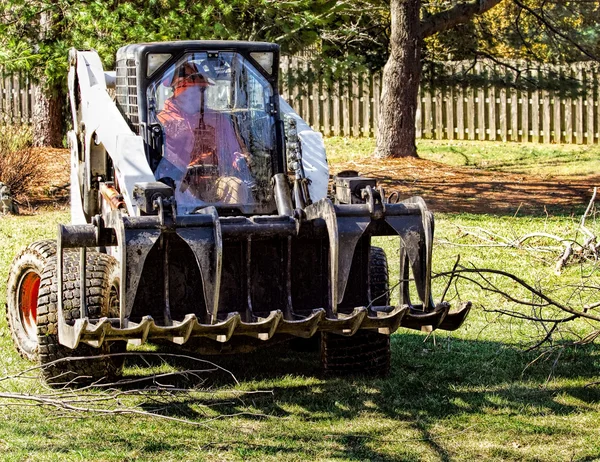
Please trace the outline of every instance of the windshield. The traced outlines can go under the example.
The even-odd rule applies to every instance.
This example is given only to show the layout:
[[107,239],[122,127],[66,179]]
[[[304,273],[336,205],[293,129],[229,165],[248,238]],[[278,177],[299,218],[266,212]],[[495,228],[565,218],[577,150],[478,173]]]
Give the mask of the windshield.
[[174,184],[179,213],[189,213],[204,205],[220,205],[238,208],[245,213],[269,212],[274,208],[270,181],[272,174],[272,157],[276,149],[274,118],[271,111],[272,91],[268,82],[242,55],[232,52],[188,53],[158,76],[148,88],[149,123],[162,126],[164,143],[163,156],[155,171],[155,179]]

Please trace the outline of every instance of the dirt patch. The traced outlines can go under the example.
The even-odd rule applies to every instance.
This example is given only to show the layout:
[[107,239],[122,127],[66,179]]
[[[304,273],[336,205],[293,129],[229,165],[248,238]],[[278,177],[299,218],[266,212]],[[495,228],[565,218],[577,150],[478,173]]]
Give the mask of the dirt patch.
[[[418,195],[423,197],[431,210],[441,212],[458,212],[504,214],[526,213],[533,214],[580,214],[590,200],[594,186],[600,185],[600,174],[575,177],[560,176],[550,177],[536,177],[527,175],[511,174],[473,168],[458,168],[427,160],[410,158],[387,160],[374,159],[365,161],[340,163],[332,166],[330,173],[334,174],[342,170],[356,170],[365,176],[376,177],[387,193],[397,190],[402,198]],[[44,149],[46,160],[45,175],[37,181],[34,190],[28,198],[32,205],[66,204],[69,197],[69,151],[64,149]]]
[[514,174],[471,168],[452,167],[428,160],[410,158],[387,160],[375,159],[360,163],[348,162],[333,166],[334,173],[346,169],[359,171],[363,175],[376,178],[388,194],[393,191],[398,191],[402,199],[416,194],[423,197],[431,210],[442,212],[457,212],[503,214],[527,213],[532,214],[550,213],[555,214],[579,214],[587,205],[593,193],[593,187],[600,184],[600,174],[576,177],[537,177],[526,175]]

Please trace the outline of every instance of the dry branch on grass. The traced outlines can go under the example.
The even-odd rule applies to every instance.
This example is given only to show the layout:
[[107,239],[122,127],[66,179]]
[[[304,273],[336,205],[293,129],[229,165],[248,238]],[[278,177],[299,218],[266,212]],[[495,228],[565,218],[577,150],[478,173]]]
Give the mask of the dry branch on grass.
[[[572,262],[591,261],[597,262],[599,258],[597,236],[586,225],[586,220],[593,213],[598,188],[594,188],[592,197],[581,219],[573,237],[563,237],[543,232],[533,232],[514,238],[507,237],[480,227],[458,227],[464,236],[471,236],[482,242],[478,244],[456,244],[442,239],[438,242],[459,247],[497,247],[502,248],[525,249],[531,252],[557,254],[554,272],[559,275],[566,266]],[[548,241],[554,241],[557,245],[533,245],[529,243],[535,239],[542,239]]]
[[[434,277],[447,277],[451,280],[462,280],[470,282],[486,292],[499,296],[508,302],[506,308],[482,308],[489,313],[495,313],[501,316],[533,323],[540,328],[526,340],[525,352],[539,351],[539,355],[526,365],[523,372],[532,365],[542,360],[549,360],[555,355],[547,381],[551,380],[564,348],[570,346],[592,344],[600,338],[600,314],[596,311],[600,306],[600,302],[590,304],[582,306],[574,306],[560,301],[550,296],[542,289],[535,288],[522,279],[505,271],[482,268],[471,268],[455,265],[452,271],[438,274]],[[518,298],[514,295],[503,289],[490,276],[499,276],[508,280],[526,290],[529,295],[529,299]],[[570,324],[578,320],[585,320],[591,331],[583,335],[577,333],[570,329]],[[593,289],[600,294],[600,286]],[[590,385],[600,383],[595,382]]]
[[[529,283],[522,278],[504,270],[463,266],[458,265],[458,259],[452,271],[440,273],[434,277],[449,278],[444,294],[445,295],[452,281],[462,280],[475,285],[480,290],[494,295],[508,303],[502,308],[483,308],[487,312],[532,322],[541,327],[539,336],[530,340],[528,351],[537,349],[544,345],[549,347],[542,355],[555,350],[554,340],[566,332],[570,323],[577,320],[584,320],[592,329],[584,335],[570,332],[571,344],[583,345],[595,342],[600,336],[600,285],[593,285],[589,277],[581,279],[579,283],[569,286],[571,294],[567,301],[562,301],[551,295],[557,288],[542,288],[539,282]],[[473,245],[448,243],[468,247],[498,247],[518,249],[525,249],[531,253],[543,252],[555,254],[554,272],[558,277],[569,264],[591,262],[595,273],[598,254],[597,236],[586,224],[586,220],[593,214],[597,191],[595,187],[592,197],[584,213],[581,218],[572,238],[566,238],[543,232],[534,232],[512,239],[482,228],[460,228],[464,234],[478,238],[482,243]],[[534,237],[556,242],[561,245],[552,246],[548,245],[536,246],[529,244]],[[518,288],[527,295],[516,296]],[[585,300],[589,297],[598,301]]]
[[[249,412],[240,412],[233,414],[220,414],[213,417],[196,420],[168,415],[183,405],[195,404],[199,409],[208,411],[211,402],[215,397],[237,401],[244,407],[243,397],[251,395],[264,394],[272,395],[273,391],[243,391],[232,389],[215,391],[201,388],[205,381],[201,376],[219,371],[225,373],[237,384],[237,380],[231,372],[212,362],[185,355],[158,353],[133,352],[113,354],[105,356],[134,356],[138,358],[157,358],[166,363],[166,359],[192,361],[205,367],[171,372],[156,373],[141,377],[126,378],[113,382],[99,382],[75,389],[70,388],[71,382],[65,383],[59,388],[48,388],[46,393],[7,392],[7,385],[22,380],[39,380],[39,370],[53,363],[88,360],[92,357],[79,357],[63,358],[43,366],[34,366],[14,374],[0,377],[0,407],[27,406],[36,406],[61,412],[63,416],[74,415],[129,415],[166,420],[197,426],[206,426],[212,421],[239,416],[248,416],[262,418],[273,417],[264,414]],[[165,384],[167,380],[190,379],[193,385],[186,387]]]

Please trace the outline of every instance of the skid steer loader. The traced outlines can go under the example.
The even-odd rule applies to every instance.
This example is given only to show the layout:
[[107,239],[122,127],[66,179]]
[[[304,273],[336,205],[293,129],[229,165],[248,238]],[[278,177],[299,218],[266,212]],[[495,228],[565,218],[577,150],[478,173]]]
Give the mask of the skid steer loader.
[[[386,374],[390,363],[390,334],[399,328],[454,330],[461,325],[471,306],[467,303],[451,313],[449,303],[434,303],[431,291],[433,216],[420,197],[389,204],[374,180],[344,171],[329,189],[329,174],[322,136],[312,130],[278,94],[279,47],[271,43],[219,41],[183,41],[129,45],[117,50],[116,73],[105,72],[96,52],[70,50],[68,82],[73,128],[68,134],[71,156],[71,224],[59,226],[57,241],[36,241],[14,259],[8,283],[7,312],[11,333],[21,354],[41,362],[47,382],[113,379],[123,370],[123,355],[127,343],[170,342],[203,354],[242,352],[281,340],[319,337],[324,370],[336,373]],[[399,235],[399,302],[390,303],[386,255],[380,248],[371,246],[371,236]],[[83,361],[54,361],[65,357],[85,357]],[[418,303],[410,301],[409,287],[417,293]]]

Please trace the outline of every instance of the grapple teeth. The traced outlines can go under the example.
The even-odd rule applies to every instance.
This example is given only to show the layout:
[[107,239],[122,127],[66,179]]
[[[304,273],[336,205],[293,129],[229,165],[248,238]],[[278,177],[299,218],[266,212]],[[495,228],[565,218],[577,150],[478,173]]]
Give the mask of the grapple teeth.
[[316,309],[303,319],[293,320],[285,320],[281,310],[274,310],[266,318],[259,318],[254,322],[244,322],[239,312],[230,313],[225,320],[215,324],[201,324],[195,314],[187,314],[182,322],[174,321],[172,326],[157,325],[152,317],[144,316],[139,323],[128,322],[127,327],[121,328],[113,327],[108,319],[104,318],[93,324],[87,321],[77,322],[75,327],[62,322],[63,328],[70,331],[74,341],[86,343],[95,347],[100,347],[104,341],[117,341],[126,340],[135,345],[139,345],[153,339],[169,340],[177,344],[183,344],[193,337],[206,337],[223,343],[229,341],[232,336],[244,335],[267,341],[277,334],[285,334],[308,339],[318,331],[335,333],[346,336],[352,336],[360,329],[376,330],[381,333],[392,333],[398,328],[408,310],[406,306],[393,307],[389,306],[374,312],[364,307],[357,307],[349,314],[340,313],[334,318],[326,317],[326,311],[322,308]]
[[401,324],[403,318],[408,311],[408,307],[404,306],[395,306],[390,312],[380,311],[376,311],[373,316],[367,316],[363,322],[361,328],[368,329],[377,329],[378,333],[389,335],[398,329]]
[[461,308],[453,312],[449,312],[440,324],[439,323],[438,329],[453,331],[457,329],[462,325],[472,306],[471,302],[466,302],[462,304]]
[[172,341],[177,344],[182,344],[186,343],[189,339],[192,333],[194,325],[197,323],[197,318],[195,314],[187,314],[182,322],[178,326],[178,333],[182,333],[178,337],[177,335],[173,336]]
[[312,311],[312,313],[306,318],[299,320],[281,320],[278,331],[285,334],[291,334],[303,338],[309,338],[313,336],[317,330],[322,318],[325,316],[325,310],[321,308]]
[[237,327],[241,322],[241,316],[237,311],[229,314],[225,321],[212,325],[199,324],[195,326],[194,333],[195,335],[206,336],[224,344],[230,339]]
[[279,323],[283,316],[282,312],[278,310],[271,312],[267,318],[260,318],[255,322],[246,323],[241,321],[236,331],[236,334],[246,335],[257,338],[261,340],[269,340],[275,333],[279,324]]
[[144,316],[139,324],[131,323],[131,327],[123,329],[124,337],[128,339],[131,344],[138,345],[145,343],[147,339],[152,325],[154,325],[154,319],[150,316]]
[[366,307],[356,307],[351,314],[347,315],[339,313],[337,318],[326,318],[321,322],[320,329],[324,332],[334,332],[346,336],[354,335],[361,325],[367,314],[367,310]]
[[448,303],[440,303],[431,311],[424,311],[411,306],[406,315],[403,319],[401,325],[404,327],[416,330],[425,330],[429,331],[437,329],[448,313],[450,306]]

